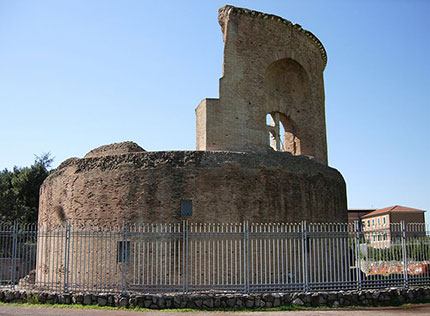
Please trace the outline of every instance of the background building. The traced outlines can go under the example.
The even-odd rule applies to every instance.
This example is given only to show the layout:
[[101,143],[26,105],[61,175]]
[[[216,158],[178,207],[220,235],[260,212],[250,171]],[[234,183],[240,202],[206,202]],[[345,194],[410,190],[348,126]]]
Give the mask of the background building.
[[354,224],[355,221],[358,221],[361,227],[362,218],[363,216],[368,214],[376,210],[377,209],[367,209],[361,208],[359,209],[348,209],[348,223],[353,224]]
[[425,234],[424,224],[425,224],[424,216],[425,210],[416,209],[397,205],[375,210],[366,214],[361,217],[361,221],[362,231],[366,233],[365,235],[371,246],[378,247],[389,247],[391,243],[391,236],[396,232],[400,232],[401,230],[402,221],[406,227],[406,225],[418,226],[413,231],[419,235],[421,231]]

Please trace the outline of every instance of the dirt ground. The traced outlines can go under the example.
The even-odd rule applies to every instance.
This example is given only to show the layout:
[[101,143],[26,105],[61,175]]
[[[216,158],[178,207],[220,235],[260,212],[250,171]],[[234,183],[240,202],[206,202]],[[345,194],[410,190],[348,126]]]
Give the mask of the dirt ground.
[[147,316],[151,315],[158,316],[207,316],[211,315],[218,316],[256,316],[260,315],[269,316],[358,316],[377,316],[400,315],[430,316],[430,304],[419,304],[410,306],[394,307],[365,308],[355,309],[329,309],[311,310],[289,311],[271,311],[263,312],[259,311],[239,312],[208,311],[186,312],[177,311],[173,312],[159,311],[150,311],[140,312],[124,310],[81,309],[69,308],[56,308],[41,306],[34,307],[20,306],[0,306],[0,316],[93,316]]

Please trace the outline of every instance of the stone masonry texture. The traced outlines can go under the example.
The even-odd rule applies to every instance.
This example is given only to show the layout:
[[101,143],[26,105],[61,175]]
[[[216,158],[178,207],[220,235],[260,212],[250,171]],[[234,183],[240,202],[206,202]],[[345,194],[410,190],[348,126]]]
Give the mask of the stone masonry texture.
[[[61,224],[67,221],[83,221],[87,224],[104,225],[121,225],[125,223],[178,223],[184,220],[201,223],[229,223],[247,221],[259,223],[278,222],[347,222],[346,185],[341,173],[327,165],[323,73],[327,58],[324,48],[314,35],[295,24],[276,16],[225,5],[218,12],[225,45],[224,50],[223,76],[220,81],[220,99],[204,99],[196,109],[197,151],[170,151],[148,152],[132,141],[102,146],[90,151],[84,158],[71,158],[65,161],[44,182],[40,190],[39,224]],[[49,259],[60,254],[62,244],[58,241],[56,249],[38,250],[37,281],[42,279],[40,271],[53,272]],[[276,151],[271,148],[269,138],[273,125],[267,126],[267,117],[278,118],[275,127],[282,123],[285,130],[282,150]],[[181,203],[192,204],[192,216],[182,216]],[[73,256],[79,256],[80,248],[72,247]],[[116,260],[116,254],[112,251],[110,260]],[[61,275],[61,267],[52,273]]]
[[[300,147],[296,153],[313,156],[317,161],[327,164],[327,156],[323,74],[327,59],[326,52],[320,41],[311,33],[300,26],[277,16],[230,6],[225,6],[219,9],[219,22],[223,33],[224,45],[223,75],[220,80],[219,99],[204,99],[196,109],[197,121],[197,150],[265,151],[269,146],[269,139],[266,124],[266,115],[274,112],[282,114],[284,128],[294,134],[294,137],[300,140]],[[289,141],[287,136],[283,142]]]
[[425,286],[413,288],[392,288],[376,290],[350,291],[325,292],[291,293],[266,293],[244,294],[167,294],[151,295],[135,294],[123,295],[102,293],[98,294],[84,293],[61,293],[37,291],[22,291],[0,290],[0,302],[13,303],[37,302],[44,304],[65,304],[70,305],[74,304],[106,306],[129,308],[139,307],[153,309],[187,308],[204,309],[223,308],[240,309],[267,308],[285,306],[326,307],[357,306],[378,306],[397,305],[407,303],[419,303],[430,302],[430,288]]
[[[148,223],[177,222],[186,219],[196,222],[239,222],[245,220],[256,222],[294,222],[305,220],[316,222],[346,222],[346,201],[345,182],[339,172],[305,156],[294,156],[289,153],[269,151],[265,153],[182,151],[138,152],[80,159],[72,158],[63,162],[53,174],[48,177],[41,187],[39,223],[57,223],[62,220],[77,220],[82,219],[95,224],[133,222]],[[180,202],[185,199],[193,202],[193,213],[191,217],[180,217]],[[57,208],[64,210],[62,216],[57,215]]]

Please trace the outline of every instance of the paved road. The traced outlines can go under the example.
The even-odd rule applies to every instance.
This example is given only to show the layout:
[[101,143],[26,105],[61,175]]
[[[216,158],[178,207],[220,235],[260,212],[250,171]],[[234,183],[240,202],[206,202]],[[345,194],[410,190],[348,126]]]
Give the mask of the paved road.
[[430,316],[430,304],[421,304],[412,306],[402,307],[371,308],[355,309],[311,310],[294,311],[252,312],[167,312],[159,311],[139,312],[123,310],[109,310],[61,308],[56,308],[40,306],[41,307],[11,306],[0,306],[0,316],[91,316],[147,316],[151,315],[158,316],[248,316],[256,316],[260,315],[269,316],[357,316],[378,316],[399,315]]

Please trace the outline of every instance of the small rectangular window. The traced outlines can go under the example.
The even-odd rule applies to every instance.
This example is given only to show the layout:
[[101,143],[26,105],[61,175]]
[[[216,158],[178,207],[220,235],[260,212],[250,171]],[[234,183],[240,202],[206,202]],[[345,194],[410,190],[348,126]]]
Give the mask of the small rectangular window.
[[384,215],[383,220],[383,224],[385,227],[386,223],[386,218]]
[[372,219],[372,227],[375,227],[375,221],[376,220]]
[[380,223],[380,218],[377,219],[378,226],[380,226],[381,222]]
[[187,217],[192,216],[192,200],[181,200],[181,216],[185,216]]
[[370,225],[370,220],[367,220],[367,226],[369,229]]
[[130,245],[130,241],[118,241],[117,248],[118,248],[117,255],[118,253],[117,262],[120,263],[126,263],[130,262],[131,252]]

